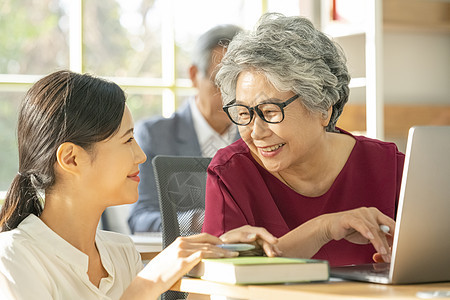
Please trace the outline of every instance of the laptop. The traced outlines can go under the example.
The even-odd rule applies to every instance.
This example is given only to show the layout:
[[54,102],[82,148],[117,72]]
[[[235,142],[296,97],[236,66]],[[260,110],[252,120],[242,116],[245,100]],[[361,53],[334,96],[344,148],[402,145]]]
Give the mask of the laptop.
[[409,130],[405,161],[402,178],[394,238],[393,239],[391,263],[385,263],[331,267],[330,276],[344,279],[385,284],[405,284],[450,281],[450,126],[416,126]]

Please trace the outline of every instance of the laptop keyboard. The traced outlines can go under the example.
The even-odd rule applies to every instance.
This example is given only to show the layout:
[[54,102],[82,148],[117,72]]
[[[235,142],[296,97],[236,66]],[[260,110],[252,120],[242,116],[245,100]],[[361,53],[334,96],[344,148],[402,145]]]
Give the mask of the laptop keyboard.
[[[330,276],[340,278],[355,280],[367,281],[378,282],[386,282],[389,275],[390,263],[377,263],[375,264],[371,264],[355,265],[335,267],[330,268]],[[381,278],[379,279],[373,279],[375,278]]]
[[384,263],[380,264],[375,264],[365,265],[361,266],[361,270],[356,270],[361,273],[372,276],[388,276],[390,267],[390,264],[388,263]]

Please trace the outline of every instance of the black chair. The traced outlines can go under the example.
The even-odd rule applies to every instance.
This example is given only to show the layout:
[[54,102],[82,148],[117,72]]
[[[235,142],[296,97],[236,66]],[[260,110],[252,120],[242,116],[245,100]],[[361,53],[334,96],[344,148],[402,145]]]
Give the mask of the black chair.
[[[204,219],[205,205],[206,171],[211,159],[203,157],[186,157],[158,155],[153,158],[152,163],[154,170],[159,199],[162,223],[162,234],[163,248],[168,247],[178,236],[187,236],[201,232]],[[169,291],[162,295],[163,300],[185,299],[188,293]]]

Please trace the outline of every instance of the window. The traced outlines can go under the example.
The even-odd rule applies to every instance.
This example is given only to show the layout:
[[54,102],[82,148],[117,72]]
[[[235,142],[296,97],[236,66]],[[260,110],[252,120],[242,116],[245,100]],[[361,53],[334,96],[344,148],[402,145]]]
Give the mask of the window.
[[299,14],[299,0],[278,1],[274,0],[73,0],[3,0],[0,6],[0,31],[2,38],[0,49],[0,191],[7,190],[18,169],[18,161],[16,135],[17,107],[27,89],[41,77],[58,69],[70,69],[77,72],[89,72],[112,80],[120,85],[127,93],[127,101],[136,121],[142,118],[154,115],[168,116],[193,92],[187,71],[190,61],[190,52],[198,36],[212,26],[222,23],[232,23],[250,29],[264,11],[278,11],[288,15]]

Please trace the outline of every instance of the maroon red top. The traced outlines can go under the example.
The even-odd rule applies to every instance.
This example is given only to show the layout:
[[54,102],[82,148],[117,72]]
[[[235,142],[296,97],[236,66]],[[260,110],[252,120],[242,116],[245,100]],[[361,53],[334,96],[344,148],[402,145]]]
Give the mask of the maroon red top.
[[[322,214],[343,211],[361,207],[376,207],[385,214],[395,218],[398,201],[404,160],[404,154],[400,153],[395,144],[380,141],[360,136],[354,136],[356,143],[345,165],[330,188],[324,195],[317,197],[302,196],[277,179],[254,160],[245,142],[241,139],[217,153],[209,166],[206,190],[206,207],[203,231],[218,236],[229,230],[245,225],[264,227],[276,237],[280,237],[307,221]],[[372,262],[372,256],[375,251],[372,245],[357,245],[344,240],[332,241],[322,247],[313,258],[329,260],[331,266]],[[343,134],[351,134],[342,130]]]

